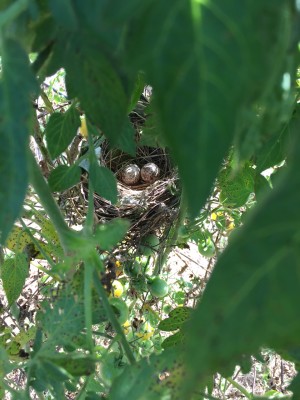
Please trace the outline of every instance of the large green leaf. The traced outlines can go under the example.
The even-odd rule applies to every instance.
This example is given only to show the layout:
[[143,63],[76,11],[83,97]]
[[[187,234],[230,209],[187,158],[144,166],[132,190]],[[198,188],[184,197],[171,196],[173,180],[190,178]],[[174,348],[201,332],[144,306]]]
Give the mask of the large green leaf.
[[30,70],[27,56],[17,42],[9,39],[3,39],[1,51],[2,73],[0,87],[0,135],[1,139],[0,154],[0,202],[1,206],[0,219],[1,243],[4,243],[15,220],[17,218],[24,199],[28,183],[27,159],[26,155],[28,142],[28,134],[32,107],[30,100],[30,95],[37,90],[36,83],[32,75]]
[[65,165],[60,165],[54,169],[50,174],[48,180],[50,188],[53,192],[58,191],[62,191],[67,189],[79,183],[81,174],[81,169],[76,165],[69,166]]
[[12,305],[15,300],[20,296],[22,290],[26,279],[28,275],[29,267],[29,263],[26,255],[22,253],[18,253],[15,257],[5,260],[1,267],[1,277],[3,285],[9,305]]
[[115,204],[117,200],[117,190],[116,179],[114,175],[108,168],[100,166],[96,163],[93,163],[90,167],[90,178],[93,184],[95,191],[101,196],[105,198]]
[[[288,50],[289,43],[288,30],[289,2],[280,0],[252,2],[248,0],[236,1],[209,0],[201,1],[166,0],[154,2],[146,11],[143,17],[135,18],[128,35],[128,63],[145,70],[154,88],[154,99],[163,131],[179,169],[187,194],[189,206],[193,214],[197,213],[209,195],[221,163],[239,129],[239,123],[249,108],[253,108],[266,94],[262,92],[262,87],[272,94],[272,87],[279,87],[281,80],[282,66],[285,57],[276,57]],[[274,69],[274,58],[278,61]]]
[[107,223],[99,224],[96,226],[94,237],[95,241],[95,245],[104,250],[111,250],[125,235],[130,225],[128,221],[120,218],[116,218],[111,221]]
[[83,108],[90,121],[97,125],[112,142],[116,142],[125,123],[129,99],[128,101],[123,83],[115,66],[103,53],[99,47],[99,43],[93,39],[92,35],[83,35],[70,36],[68,46],[66,52],[65,65],[67,73],[66,82],[69,96],[74,97],[78,97]]
[[[218,261],[199,305],[187,326],[187,355],[189,369],[185,383],[185,399],[191,393],[196,382],[217,371],[227,377],[242,355],[255,353],[261,346],[268,346],[276,350],[288,349],[299,346],[300,328],[299,312],[300,292],[300,254],[299,250],[300,234],[300,220],[299,207],[300,197],[299,154],[300,143],[295,144],[294,158],[289,160],[287,167],[276,187],[260,201],[236,236],[232,240]],[[299,136],[299,118],[294,125],[294,136]]]
[[55,18],[59,24],[69,29],[76,29],[78,25],[78,22],[73,8],[72,1],[70,0],[64,0],[63,2],[59,0],[49,0],[49,6]]
[[79,115],[75,107],[70,107],[66,113],[55,113],[51,115],[45,130],[45,134],[47,143],[48,150],[53,160],[60,155],[67,147],[69,145],[76,134],[77,130],[80,125],[80,120]]

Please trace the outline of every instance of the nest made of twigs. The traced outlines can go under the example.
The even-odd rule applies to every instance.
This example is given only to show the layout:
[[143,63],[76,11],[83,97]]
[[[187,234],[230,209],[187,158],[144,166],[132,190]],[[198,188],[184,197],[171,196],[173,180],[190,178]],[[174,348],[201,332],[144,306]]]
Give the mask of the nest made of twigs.
[[[111,170],[117,178],[118,198],[117,204],[114,204],[95,193],[94,197],[95,215],[100,223],[106,222],[118,217],[127,219],[132,223],[126,239],[126,246],[137,248],[144,236],[153,233],[162,238],[167,230],[171,227],[178,214],[180,191],[177,171],[172,164],[166,150],[161,148],[156,148],[145,146],[137,147],[136,156],[133,157],[117,149],[110,149],[105,141],[101,147],[101,164]],[[133,163],[141,168],[148,163],[155,163],[159,169],[160,173],[156,181],[152,183],[147,183],[139,181],[134,185],[127,185],[122,182],[120,176],[120,172],[125,166]],[[87,185],[84,190],[87,191]]]

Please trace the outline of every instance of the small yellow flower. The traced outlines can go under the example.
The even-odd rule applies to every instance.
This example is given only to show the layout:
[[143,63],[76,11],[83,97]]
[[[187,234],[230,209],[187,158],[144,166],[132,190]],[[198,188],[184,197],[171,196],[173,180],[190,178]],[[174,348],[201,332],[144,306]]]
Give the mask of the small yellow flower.
[[136,333],[136,334],[142,341],[149,340],[154,334],[155,329],[147,322],[146,322],[141,326],[140,330],[141,331]]
[[225,214],[221,211],[219,211],[211,213],[211,219],[214,221],[216,221],[218,218],[219,217],[223,216]]
[[131,325],[130,321],[128,320],[123,324],[124,333],[126,336],[129,332],[129,329]]

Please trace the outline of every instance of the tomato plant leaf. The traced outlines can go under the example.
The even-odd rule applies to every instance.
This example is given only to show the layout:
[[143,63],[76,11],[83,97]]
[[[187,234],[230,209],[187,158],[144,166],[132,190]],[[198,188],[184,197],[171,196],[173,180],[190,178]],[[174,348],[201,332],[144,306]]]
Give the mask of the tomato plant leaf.
[[71,106],[66,113],[53,113],[50,117],[45,130],[45,135],[49,152],[52,158],[53,159],[57,158],[69,145],[76,134],[77,130],[80,125],[80,120],[79,115],[75,107]]
[[185,339],[185,334],[181,331],[179,331],[174,334],[166,338],[162,343],[162,347],[163,349],[170,348],[177,346],[182,343],[183,343]]
[[179,0],[160,1],[154,2],[145,12],[144,17],[135,20],[128,36],[128,64],[145,70],[154,89],[153,100],[156,104],[161,127],[165,138],[179,169],[186,192],[190,210],[195,216],[209,196],[213,182],[235,136],[239,134],[238,120],[245,114],[247,109],[254,107],[262,95],[261,86],[274,87],[274,92],[280,81],[285,60],[278,64],[275,71],[273,61],[277,54],[287,52],[289,45],[289,35],[281,35],[282,27],[289,24],[290,13],[286,2],[278,1],[270,3],[266,0],[258,3],[243,1],[238,4],[233,1],[225,4],[219,0],[186,2]]
[[58,23],[66,28],[73,30],[77,28],[77,26],[78,22],[73,7],[71,0],[65,0],[63,3],[59,0],[50,0],[49,2],[49,6],[52,12]]
[[254,188],[255,170],[250,166],[247,165],[240,170],[236,172],[230,167],[227,168],[222,171],[219,176],[220,192],[220,202],[229,207],[235,208],[242,207],[247,201],[251,193],[254,192]]
[[[78,97],[83,108],[89,120],[99,127],[112,143],[115,143],[120,134],[126,119],[128,104],[127,96],[121,79],[115,67],[104,55],[97,47],[90,36],[86,38],[78,35],[70,38],[69,45],[66,55],[66,83],[69,96],[74,98]],[[78,60],[83,61],[78,64]],[[74,69],[74,64],[78,65]]]
[[127,153],[133,156],[134,157],[136,153],[135,131],[129,120],[128,119],[124,125],[120,134],[119,138],[117,139],[116,146],[117,147]]
[[100,166],[96,163],[92,163],[90,167],[90,178],[93,184],[94,190],[101,196],[113,203],[117,203],[117,194],[118,194],[117,190],[116,179],[113,173],[108,168]]
[[103,250],[111,250],[123,238],[127,231],[129,227],[129,222],[123,219],[116,218],[109,222],[104,224],[98,224],[95,230],[95,235],[94,233],[95,241],[95,245],[100,247]]
[[4,243],[18,215],[23,202],[28,184],[27,151],[27,147],[29,135],[29,130],[32,108],[30,96],[37,92],[37,85],[30,69],[27,55],[17,42],[11,39],[2,39],[1,57],[2,69],[0,88],[0,133],[1,137],[0,156],[1,161],[0,166],[0,201],[1,205],[0,220],[1,243]]
[[9,305],[12,305],[14,301],[18,298],[21,293],[26,279],[28,275],[29,267],[29,263],[26,255],[22,253],[18,253],[12,258],[5,260],[1,267],[1,277],[3,285]]
[[53,192],[65,190],[79,183],[81,174],[81,168],[76,165],[69,166],[65,165],[60,165],[51,172],[49,176],[48,181],[50,187]]
[[191,313],[191,309],[187,307],[178,307],[170,312],[169,314],[169,318],[167,318],[161,321],[158,325],[158,329],[162,330],[163,331],[173,331],[179,329],[182,325],[189,318]]
[[197,379],[201,379],[206,375],[217,371],[227,376],[242,355],[253,354],[262,346],[268,346],[276,350],[299,346],[300,325],[298,315],[298,305],[300,301],[299,280],[299,261],[300,219],[297,205],[300,200],[300,193],[298,189],[300,183],[299,175],[294,172],[299,169],[299,141],[298,137],[299,119],[294,128],[294,135],[298,140],[294,145],[294,156],[289,159],[288,166],[272,191],[266,194],[246,220],[238,235],[234,236],[217,263],[202,299],[187,325],[187,355],[190,366],[184,394],[191,393],[191,388]]

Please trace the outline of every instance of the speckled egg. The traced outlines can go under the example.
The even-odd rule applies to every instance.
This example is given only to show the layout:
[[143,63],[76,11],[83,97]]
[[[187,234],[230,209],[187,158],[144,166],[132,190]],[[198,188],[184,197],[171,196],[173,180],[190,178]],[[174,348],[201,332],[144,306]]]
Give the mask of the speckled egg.
[[140,168],[135,164],[130,164],[123,167],[123,168],[120,175],[120,178],[123,183],[127,185],[133,185],[137,183],[140,179]]
[[151,183],[155,182],[158,178],[160,173],[160,171],[158,167],[155,163],[146,163],[141,169],[141,177],[143,181],[147,183]]

